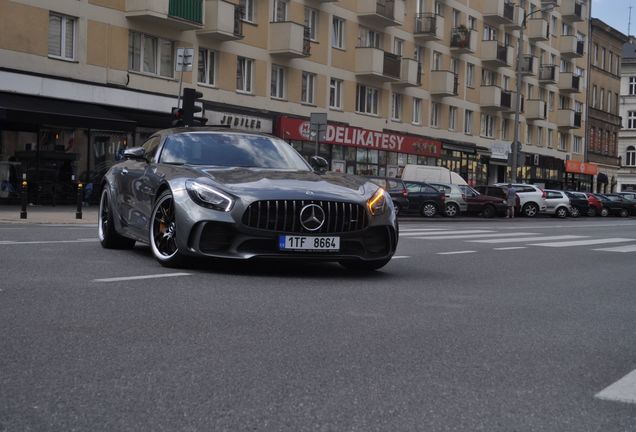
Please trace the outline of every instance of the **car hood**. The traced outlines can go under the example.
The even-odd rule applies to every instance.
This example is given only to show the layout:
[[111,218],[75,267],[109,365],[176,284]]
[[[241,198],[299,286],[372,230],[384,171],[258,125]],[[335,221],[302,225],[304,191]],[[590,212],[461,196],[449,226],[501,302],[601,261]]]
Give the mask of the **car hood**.
[[196,167],[195,170],[200,178],[209,179],[219,187],[231,193],[239,195],[253,195],[263,199],[308,199],[308,195],[315,199],[341,199],[346,200],[361,199],[376,190],[377,186],[360,177],[352,175],[335,173],[327,173],[320,175],[311,171],[279,170],[252,168],[236,168]]

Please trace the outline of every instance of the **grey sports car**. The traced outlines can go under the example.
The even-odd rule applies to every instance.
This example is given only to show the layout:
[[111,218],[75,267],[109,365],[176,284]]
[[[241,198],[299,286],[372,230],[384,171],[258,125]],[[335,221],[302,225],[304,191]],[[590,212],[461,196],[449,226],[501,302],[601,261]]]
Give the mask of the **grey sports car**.
[[267,135],[216,128],[180,128],[158,131],[141,146],[125,150],[123,161],[113,166],[105,175],[101,190],[99,217],[99,240],[104,248],[132,248],[136,241],[149,244],[153,254],[160,263],[167,266],[179,266],[189,255],[236,259],[271,258],[337,261],[349,269],[374,270],[387,264],[396,250],[398,239],[398,224],[391,200],[382,188],[360,177],[326,172],[327,161],[314,156],[309,164],[285,141]]

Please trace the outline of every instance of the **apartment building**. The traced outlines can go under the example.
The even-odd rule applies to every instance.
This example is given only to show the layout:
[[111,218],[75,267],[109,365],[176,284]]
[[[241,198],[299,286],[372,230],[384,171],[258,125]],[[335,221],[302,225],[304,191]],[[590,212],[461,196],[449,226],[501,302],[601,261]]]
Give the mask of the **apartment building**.
[[620,76],[621,76],[620,95],[620,115],[622,119],[622,128],[619,133],[618,146],[618,152],[620,163],[620,168],[618,173],[616,191],[636,191],[636,42],[633,36],[630,36],[629,41],[623,45]]
[[620,105],[619,93],[621,85],[620,70],[622,47],[628,41],[626,36],[597,18],[591,18],[590,82],[588,88],[588,141],[586,162],[596,165],[596,181],[593,190],[600,192],[606,192],[615,191],[620,164],[618,150],[618,135],[621,128]]
[[[566,160],[584,162],[585,138],[583,109],[587,92],[589,4],[580,0],[403,0],[0,0],[0,161],[0,177],[9,187],[25,171],[43,197],[64,190],[71,175],[93,182],[116,160],[121,147],[141,144],[155,129],[167,126],[181,86],[196,88],[203,93],[205,115],[211,124],[245,128],[278,135],[308,157],[317,151],[330,161],[332,170],[361,174],[398,176],[406,163],[441,165],[458,172],[472,184],[506,180],[510,173],[508,158],[514,133],[517,50],[521,46],[521,85],[520,144],[524,157],[517,172],[520,180],[561,187],[576,174],[578,182],[591,183],[591,176],[566,170]],[[324,138],[317,147],[308,122],[312,113],[327,113],[328,123]],[[193,72],[175,72],[177,48],[194,48]],[[518,40],[524,20],[523,40]]]

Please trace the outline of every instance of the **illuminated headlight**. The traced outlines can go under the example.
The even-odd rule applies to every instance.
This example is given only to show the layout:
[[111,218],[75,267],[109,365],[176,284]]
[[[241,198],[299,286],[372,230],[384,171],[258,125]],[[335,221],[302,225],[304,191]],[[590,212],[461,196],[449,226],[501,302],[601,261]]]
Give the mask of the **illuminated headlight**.
[[205,207],[225,212],[229,211],[234,203],[234,199],[227,194],[220,191],[208,185],[197,182],[189,179],[186,183],[186,188],[190,197],[198,204]]
[[372,215],[377,215],[381,214],[385,211],[386,207],[386,203],[385,192],[383,188],[379,188],[374,194],[367,202],[368,209]]

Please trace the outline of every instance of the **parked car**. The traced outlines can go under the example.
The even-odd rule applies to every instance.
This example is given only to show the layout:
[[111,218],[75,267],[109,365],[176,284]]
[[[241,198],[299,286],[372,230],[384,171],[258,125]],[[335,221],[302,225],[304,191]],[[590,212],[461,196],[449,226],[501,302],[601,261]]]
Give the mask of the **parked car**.
[[609,215],[614,215],[622,217],[627,217],[630,213],[630,204],[617,195],[608,195],[596,193],[597,194],[593,194],[598,198],[601,203],[602,207],[600,213],[601,217],[605,217]]
[[587,197],[589,206],[588,216],[593,217],[601,214],[603,206],[599,198],[594,194],[590,192],[584,192]]
[[636,192],[616,192],[616,194],[621,196],[627,199],[632,201],[636,201]]
[[401,177],[406,181],[416,181],[430,183],[459,184],[467,184],[466,180],[462,178],[459,174],[444,167],[424,165],[407,164],[404,169]]
[[570,200],[571,208],[570,216],[574,217],[578,217],[582,215],[588,215],[590,207],[587,196],[582,192],[568,191],[564,191]]
[[[632,215],[636,214],[636,200],[629,199],[625,195],[619,194],[604,194],[607,198],[613,201],[619,201],[623,203],[623,207],[627,209],[628,215]],[[623,216],[622,212],[620,215]]]
[[441,192],[445,192],[445,201],[444,214],[448,217],[455,217],[467,211],[468,207],[463,193],[458,184],[451,184],[430,182],[430,185]]
[[393,202],[396,214],[399,214],[402,209],[407,209],[409,204],[408,197],[408,191],[402,179],[398,178],[371,176],[366,176],[370,181],[385,189],[389,194]]
[[565,192],[554,190],[547,189],[543,191],[545,192],[546,209],[541,213],[555,216],[560,218],[564,218],[572,213],[572,209],[570,199]]
[[464,185],[459,186],[467,203],[467,213],[472,214],[480,214],[486,218],[490,218],[496,215],[505,215],[507,208],[506,199],[482,194],[469,186]]
[[[506,202],[507,198],[507,186],[481,185],[473,187],[476,191],[483,195],[499,198]],[[520,199],[518,195],[516,195],[514,210],[515,214],[519,214],[521,209],[520,204]],[[502,215],[505,215],[507,209],[505,209]]]
[[[541,212],[546,210],[547,206],[545,200],[545,192],[537,186],[526,184],[514,183],[516,184],[512,184],[520,200],[521,214],[527,217],[536,217]],[[507,183],[499,183],[495,186],[507,186]]]
[[433,217],[440,213],[445,207],[445,193],[438,190],[429,184],[421,182],[404,181],[408,191],[409,201],[409,207],[402,213],[416,213],[426,217]]

